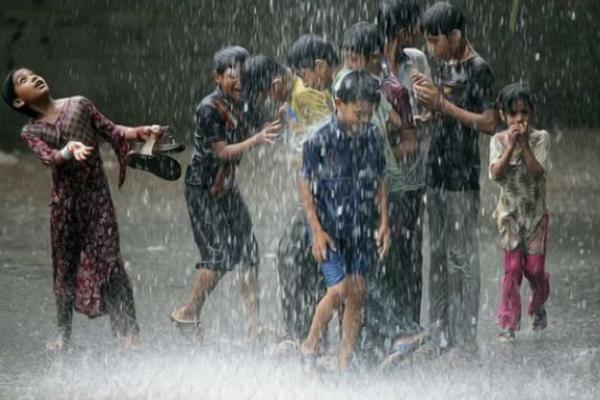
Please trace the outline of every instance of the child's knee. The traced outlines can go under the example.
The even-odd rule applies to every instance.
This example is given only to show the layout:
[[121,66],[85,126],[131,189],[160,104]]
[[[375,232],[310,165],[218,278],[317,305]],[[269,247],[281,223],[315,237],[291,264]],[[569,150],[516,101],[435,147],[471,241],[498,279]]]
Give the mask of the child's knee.
[[546,276],[545,269],[545,255],[528,255],[526,259],[525,268],[525,272],[528,277],[535,278],[542,278]]
[[505,252],[504,263],[504,269],[506,275],[515,276],[519,276],[522,272],[522,263],[523,253],[517,251]]

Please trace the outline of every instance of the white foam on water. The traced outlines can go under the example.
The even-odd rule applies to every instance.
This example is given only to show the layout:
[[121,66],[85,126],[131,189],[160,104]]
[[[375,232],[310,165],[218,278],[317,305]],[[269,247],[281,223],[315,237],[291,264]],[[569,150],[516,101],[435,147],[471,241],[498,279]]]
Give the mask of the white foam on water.
[[[263,353],[222,345],[213,348],[192,346],[186,349],[146,349],[131,353],[87,351],[55,357],[37,376],[28,376],[14,398],[33,399],[198,399],[206,400],[255,399],[363,400],[368,399],[564,399],[568,398],[591,399],[598,395],[598,388],[589,385],[590,375],[565,373],[561,366],[545,366],[524,358],[518,362],[507,354],[489,354],[481,362],[456,364],[440,361],[407,365],[395,371],[383,374],[375,369],[359,370],[344,374],[325,372],[307,371],[296,357],[272,358]],[[579,352],[577,359],[586,358],[586,354]],[[564,360],[568,366],[572,361]]]

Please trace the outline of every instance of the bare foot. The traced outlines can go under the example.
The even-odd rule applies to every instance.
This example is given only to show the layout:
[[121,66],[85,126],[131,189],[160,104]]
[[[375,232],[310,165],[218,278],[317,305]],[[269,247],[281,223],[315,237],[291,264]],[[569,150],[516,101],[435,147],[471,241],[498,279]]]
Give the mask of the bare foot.
[[46,349],[49,351],[55,352],[59,352],[65,349],[69,341],[63,333],[60,333],[52,340],[46,343]]
[[182,324],[193,324],[198,323],[197,318],[195,315],[190,314],[187,310],[186,306],[182,306],[174,310],[170,315],[170,319],[174,322]]
[[248,326],[247,331],[248,340],[251,342],[255,342],[261,339],[265,336],[266,336],[266,333],[262,326],[260,326],[255,322],[257,321],[251,321]]
[[127,351],[132,350],[138,348],[140,344],[139,333],[135,332],[137,333],[130,333],[124,338],[123,347],[122,345],[123,350]]

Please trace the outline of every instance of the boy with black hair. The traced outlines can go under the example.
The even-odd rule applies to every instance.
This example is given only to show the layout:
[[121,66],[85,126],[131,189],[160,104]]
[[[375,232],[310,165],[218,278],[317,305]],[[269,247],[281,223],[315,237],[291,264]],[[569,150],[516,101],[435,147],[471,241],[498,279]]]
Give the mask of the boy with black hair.
[[[339,59],[332,45],[322,38],[313,34],[307,34],[302,36],[292,44],[288,53],[288,61],[296,75],[291,96],[290,112],[295,122],[290,139],[290,144],[293,155],[293,172],[300,171],[302,146],[307,136],[316,125],[330,119],[333,112],[333,101],[329,90],[333,79],[333,72],[339,63]],[[307,335],[314,309],[322,293],[318,268],[310,250],[310,231],[303,208],[299,205],[278,246],[277,259],[279,282],[281,286],[281,300],[284,325],[287,336],[295,342],[303,339]]]
[[288,105],[294,85],[294,76],[293,72],[269,56],[263,55],[250,56],[244,63],[242,80],[243,86],[243,97],[246,104],[246,108],[253,111],[257,111],[269,101],[277,108],[277,113],[280,118],[280,122],[285,124],[287,121],[287,114],[286,109]]
[[443,351],[453,348],[467,355],[478,350],[476,339],[479,307],[480,279],[477,220],[479,209],[479,177],[480,171],[479,138],[480,132],[491,135],[495,132],[496,116],[492,86],[494,79],[490,66],[474,49],[467,38],[463,12],[452,4],[439,2],[435,4],[425,12],[421,26],[429,51],[442,62],[436,86],[420,72],[413,75],[413,82],[419,103],[438,115],[428,156],[427,205],[430,219],[431,247],[430,292],[430,313],[431,334],[437,349]]
[[[379,80],[382,98],[374,113],[372,123],[377,126],[384,139],[384,151],[386,162],[386,179],[388,194],[388,209],[394,212],[394,217],[390,219],[391,237],[399,237],[400,221],[396,216],[398,212],[398,193],[402,191],[404,186],[399,163],[414,154],[415,146],[414,124],[407,89],[394,77],[386,73],[382,66],[382,59],[384,46],[382,38],[377,26],[367,22],[359,22],[348,29],[344,35],[342,49],[344,68],[339,72],[334,85],[334,92],[339,86],[340,79],[350,71],[364,69]],[[370,275],[367,280],[369,288],[365,306],[364,350],[373,350],[378,353],[383,350],[384,343],[398,335],[412,334],[419,329],[413,322],[411,313],[407,316],[399,302],[399,292],[393,288],[399,284],[392,279],[398,278],[396,272],[399,266],[390,264],[390,260],[386,260],[385,267]],[[399,253],[397,240],[391,243],[391,254]]]
[[[421,13],[417,0],[384,0],[380,2],[377,17],[377,25],[384,42],[383,61],[384,73],[391,81],[395,80],[400,82],[403,89],[407,91],[410,97],[410,107],[416,127],[416,152],[399,161],[401,189],[389,193],[390,213],[390,221],[395,221],[396,229],[391,228],[392,247],[386,263],[387,267],[381,283],[382,290],[389,290],[391,295],[382,297],[393,297],[397,302],[396,307],[386,307],[387,311],[396,318],[403,313],[404,325],[397,327],[401,337],[393,344],[387,363],[403,358],[406,353],[414,350],[423,338],[423,331],[419,324],[420,318],[422,290],[422,251],[426,160],[430,135],[429,128],[420,112],[412,86],[411,73],[416,70],[431,78],[428,61],[423,53],[414,47]],[[382,325],[390,325],[388,320]]]
[[242,65],[249,55],[245,48],[232,46],[219,50],[213,57],[213,76],[216,86],[215,90],[201,101],[197,108],[195,117],[194,156],[186,172],[185,193],[194,237],[200,253],[200,259],[196,267],[198,271],[192,290],[185,304],[173,311],[170,318],[179,325],[198,326],[203,304],[225,273],[240,265],[242,276],[241,284],[244,297],[249,337],[256,337],[258,329],[258,270],[259,258],[257,242],[252,230],[252,221],[246,205],[235,183],[235,170],[245,152],[263,143],[271,143],[281,126],[277,123],[269,123],[257,134],[253,135],[242,114],[241,87],[240,77]]
[[313,34],[305,34],[295,41],[290,48],[288,54],[288,62],[293,69],[297,77],[294,82],[290,107],[298,122],[302,126],[309,126],[328,118],[333,113],[333,103],[330,92],[334,72],[339,64],[339,58],[332,44],[321,37]]
[[375,267],[377,260],[384,257],[389,247],[388,233],[387,199],[384,177],[385,167],[382,137],[375,126],[369,122],[380,97],[378,90],[379,84],[367,71],[352,71],[342,80],[336,93],[336,113],[332,120],[319,128],[304,144],[302,175],[300,191],[312,235],[312,253],[319,266],[327,287],[327,292],[317,306],[308,336],[300,348],[304,357],[314,358],[317,354],[318,343],[323,330],[335,311],[343,305],[342,334],[338,366],[343,370],[349,366],[353,350],[360,333],[362,302],[366,291],[364,275],[369,269]]

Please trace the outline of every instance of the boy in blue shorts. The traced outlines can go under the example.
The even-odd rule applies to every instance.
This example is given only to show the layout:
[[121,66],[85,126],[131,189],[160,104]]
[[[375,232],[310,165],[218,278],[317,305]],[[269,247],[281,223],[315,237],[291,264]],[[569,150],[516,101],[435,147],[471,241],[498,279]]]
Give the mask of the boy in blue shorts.
[[[385,47],[380,30],[375,24],[367,22],[358,22],[347,29],[343,37],[342,51],[344,67],[337,75],[334,85],[334,91],[338,88],[341,81],[346,74],[354,70],[365,70],[378,80],[381,99],[373,114],[372,122],[377,128],[383,140],[390,229],[391,246],[389,255],[382,266],[368,275],[367,280],[368,292],[365,301],[365,320],[363,332],[361,336],[361,349],[367,353],[367,358],[379,358],[390,350],[389,342],[402,338],[412,337],[420,330],[417,322],[413,321],[412,313],[403,300],[407,293],[406,286],[399,283],[409,275],[403,270],[400,262],[402,245],[406,240],[406,236],[401,234],[402,222],[399,216],[401,207],[401,195],[406,187],[402,166],[414,155],[416,142],[413,118],[411,110],[409,92],[399,80],[383,68],[382,59]],[[414,349],[414,347],[401,345],[401,349]],[[414,280],[410,279],[412,286]]]
[[314,132],[304,145],[303,152],[302,180],[300,184],[300,193],[312,235],[312,253],[324,278],[328,290],[317,306],[308,336],[301,346],[301,353],[307,357],[316,356],[320,336],[336,310],[343,306],[342,335],[339,356],[339,367],[342,371],[349,366],[355,344],[360,333],[362,305],[366,289],[364,276],[368,269],[375,267],[378,257],[383,259],[389,247],[387,198],[384,180],[385,162],[382,136],[374,125],[369,123],[380,99],[379,82],[366,71],[352,71],[346,75],[340,83],[335,95],[336,112],[333,118]]

